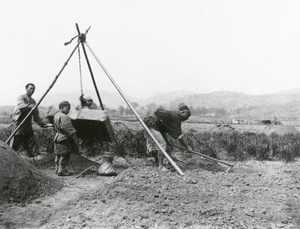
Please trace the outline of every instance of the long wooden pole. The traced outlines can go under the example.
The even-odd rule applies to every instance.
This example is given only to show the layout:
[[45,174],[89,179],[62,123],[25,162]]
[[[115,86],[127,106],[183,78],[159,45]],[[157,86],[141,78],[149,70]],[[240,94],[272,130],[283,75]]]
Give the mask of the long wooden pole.
[[[76,22],[76,27],[78,34],[79,38],[81,42],[82,47],[87,64],[90,72],[94,88],[96,92],[100,105],[102,110],[104,110],[104,106],[102,102],[98,88],[96,83],[92,69],[88,58],[84,44],[86,41],[86,39],[85,34],[81,34],[80,31],[78,24]],[[107,117],[105,124],[110,136],[111,137],[113,141],[115,141],[119,155],[123,157],[131,166],[132,164],[125,156],[122,152],[121,148],[113,131],[111,123],[109,117]],[[81,37],[82,36],[84,37]]]
[[38,102],[30,111],[27,115],[17,127],[11,134],[6,141],[7,144],[21,127],[24,123],[30,116],[33,112],[39,105],[51,89],[54,85],[58,79],[58,78],[64,69],[67,65],[69,61],[78,47],[80,43],[80,41],[79,41],[76,46],[71,53],[67,60],[64,64],[60,71],[59,72],[55,77],[53,81],[47,90]]
[[[191,152],[193,153],[200,156],[216,162],[224,164],[228,166],[233,167],[234,165],[224,161],[216,159],[200,153],[193,151]],[[170,144],[172,146],[176,147],[180,149],[185,150],[184,148],[176,145]]]
[[180,175],[184,175],[184,173],[182,171],[172,159],[168,154],[161,146],[159,143],[152,134],[149,129],[140,117],[125,95],[117,84],[104,66],[95,54],[91,48],[85,40],[85,43],[95,58],[98,63],[101,67],[110,80],[116,88],[122,97],[133,112],[136,117],[146,131],[155,143],[159,148],[164,155],[169,161],[171,164],[176,170]]
[[104,106],[101,99],[100,94],[97,87],[93,72],[87,55],[84,44],[85,40],[85,37],[84,38],[82,41],[80,37],[81,35],[84,36],[85,36],[85,35],[80,33],[80,30],[78,25],[76,22],[76,27],[79,37],[79,38],[81,41],[81,43],[84,54],[88,67],[92,80],[94,87],[95,91],[96,91],[99,102],[102,109],[103,110],[104,110]]

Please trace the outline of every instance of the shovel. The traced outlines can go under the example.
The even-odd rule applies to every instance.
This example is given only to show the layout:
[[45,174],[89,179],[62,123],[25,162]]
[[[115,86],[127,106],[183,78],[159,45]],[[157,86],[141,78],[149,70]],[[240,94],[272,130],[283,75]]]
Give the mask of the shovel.
[[[203,157],[216,162],[229,166],[228,170],[227,168],[225,172],[229,172],[232,168],[234,165],[224,161],[216,159],[200,153],[193,151],[191,151],[192,153]],[[170,144],[169,145],[179,148],[177,149],[186,150],[185,148],[175,145],[171,144]]]

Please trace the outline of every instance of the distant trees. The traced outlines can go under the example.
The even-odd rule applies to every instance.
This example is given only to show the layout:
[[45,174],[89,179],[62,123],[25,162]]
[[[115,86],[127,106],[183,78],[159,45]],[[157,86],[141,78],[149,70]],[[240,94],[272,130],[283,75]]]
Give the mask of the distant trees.
[[195,108],[191,106],[190,108],[191,110],[192,115],[199,116],[206,116],[221,117],[225,117],[229,114],[228,113],[224,108],[215,108],[199,107]]
[[125,108],[121,105],[120,105],[117,110],[118,111],[120,115],[124,115],[125,111]]
[[[229,115],[229,112],[227,111],[223,108],[216,108],[198,107],[194,108],[196,107],[191,106],[190,109],[191,111],[193,116],[202,116],[221,117],[225,117]],[[148,104],[145,106],[140,106],[137,102],[133,102],[131,103],[132,107],[136,110],[136,112],[142,116],[147,116],[151,115],[158,109],[171,109],[169,108],[165,108],[164,106],[156,104],[155,102]],[[134,115],[133,111],[131,110],[129,106],[125,107],[121,105],[116,109],[112,109],[105,107],[106,111],[107,110],[110,115]],[[171,108],[173,109],[177,109],[177,107],[175,108]]]
[[[165,99],[164,98],[154,99],[151,101],[164,101],[164,108],[170,110],[177,109],[180,103],[184,101],[191,109],[193,116],[201,116],[222,117],[224,116],[258,118],[256,117],[272,118],[273,116],[289,118],[295,117],[299,118],[300,108],[300,98],[299,94],[274,94],[257,96],[259,95],[249,95],[242,93],[232,93],[223,91],[223,92],[210,93],[206,94],[195,94],[178,97],[178,94],[172,98],[172,95]],[[142,104],[132,103],[139,114],[144,115],[150,115],[158,108],[162,108],[160,105],[153,102],[151,103],[140,105]],[[124,105],[110,110],[108,107],[109,114],[124,115],[131,115],[133,114],[127,106],[123,104]]]

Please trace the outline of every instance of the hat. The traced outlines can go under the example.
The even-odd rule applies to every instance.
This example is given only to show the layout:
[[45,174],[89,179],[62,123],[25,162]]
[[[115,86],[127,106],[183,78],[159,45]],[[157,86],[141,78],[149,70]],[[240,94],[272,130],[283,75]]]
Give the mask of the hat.
[[89,100],[94,100],[89,96],[88,96],[84,99],[88,101]]
[[177,106],[179,107],[179,111],[185,110],[189,110],[189,108],[185,103],[181,103]]

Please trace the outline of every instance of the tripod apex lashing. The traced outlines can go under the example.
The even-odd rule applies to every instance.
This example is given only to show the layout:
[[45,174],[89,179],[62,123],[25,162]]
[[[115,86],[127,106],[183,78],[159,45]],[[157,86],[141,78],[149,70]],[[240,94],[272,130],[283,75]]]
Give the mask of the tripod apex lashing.
[[85,42],[86,40],[86,34],[81,33],[78,38],[80,38],[78,39],[82,42]]

